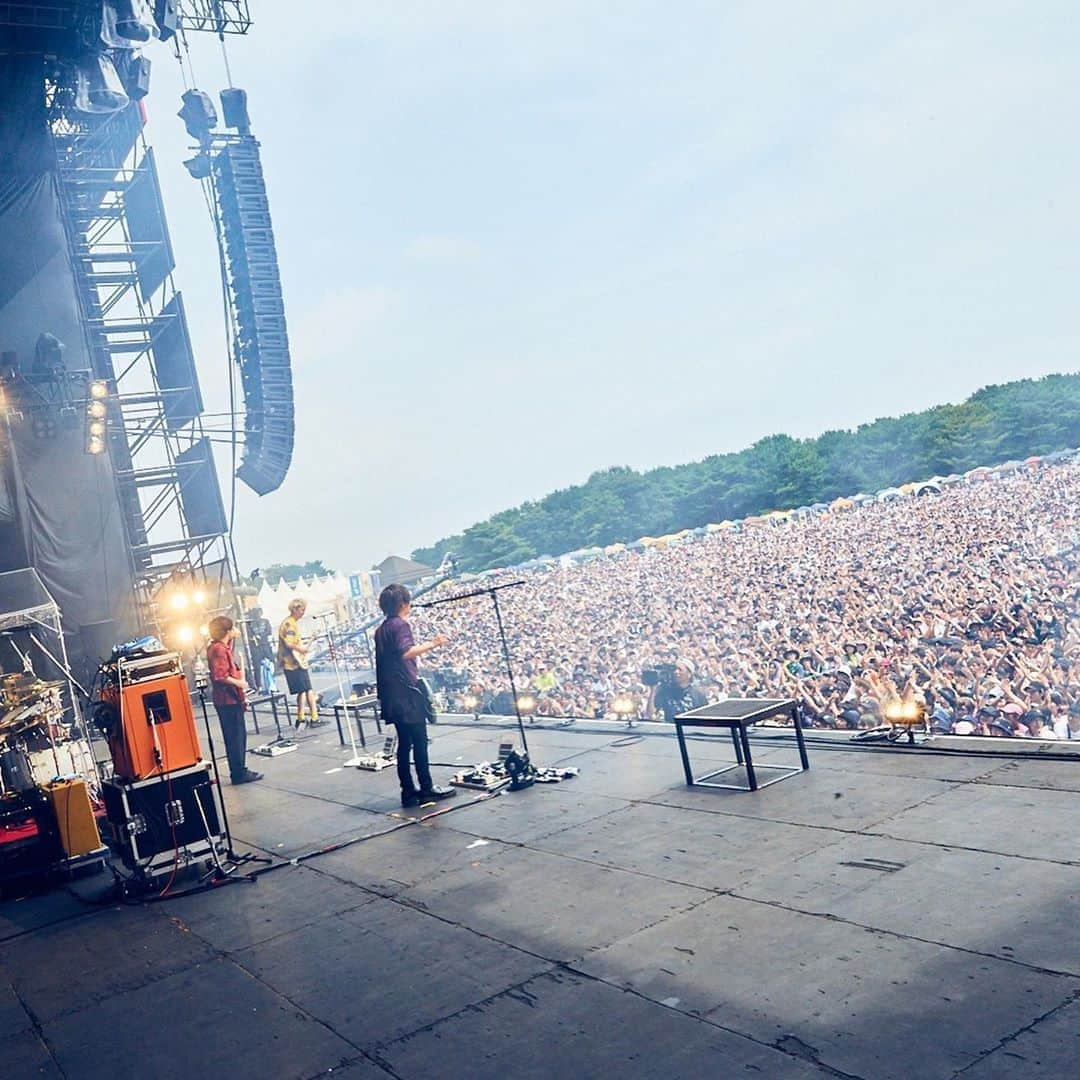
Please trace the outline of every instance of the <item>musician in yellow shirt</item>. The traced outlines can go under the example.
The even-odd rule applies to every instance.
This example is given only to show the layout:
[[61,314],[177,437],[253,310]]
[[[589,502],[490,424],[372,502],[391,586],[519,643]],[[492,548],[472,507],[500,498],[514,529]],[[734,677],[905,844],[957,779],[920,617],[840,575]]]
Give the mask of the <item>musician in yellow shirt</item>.
[[299,622],[306,610],[306,601],[297,597],[289,603],[289,615],[279,625],[277,659],[284,672],[289,691],[296,695],[297,718],[296,725],[299,731],[307,721],[310,727],[319,722],[315,692],[312,687],[308,666],[309,646],[304,643],[300,633]]

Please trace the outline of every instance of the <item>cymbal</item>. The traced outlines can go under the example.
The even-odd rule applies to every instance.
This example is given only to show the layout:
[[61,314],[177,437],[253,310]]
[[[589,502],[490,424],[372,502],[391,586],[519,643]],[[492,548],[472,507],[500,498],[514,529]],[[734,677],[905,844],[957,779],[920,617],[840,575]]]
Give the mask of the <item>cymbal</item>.
[[32,711],[25,707],[9,711],[0,721],[0,741],[42,725],[46,722],[46,718],[39,712]]

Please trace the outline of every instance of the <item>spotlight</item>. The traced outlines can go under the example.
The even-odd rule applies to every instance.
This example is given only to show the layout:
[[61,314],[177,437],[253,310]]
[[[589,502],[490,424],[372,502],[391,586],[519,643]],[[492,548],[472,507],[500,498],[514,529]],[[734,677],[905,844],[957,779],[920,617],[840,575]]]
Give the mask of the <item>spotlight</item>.
[[107,410],[104,401],[92,401],[87,408],[87,415],[91,418],[97,420],[103,419],[106,415]]
[[109,56],[104,53],[88,54],[76,62],[74,77],[74,104],[78,111],[91,114],[106,114],[115,112],[125,107],[129,101],[115,66]]
[[88,392],[90,397],[96,401],[100,401],[108,396],[108,383],[104,380],[92,380],[88,386]]
[[92,455],[98,455],[104,452],[105,448],[105,441],[102,437],[92,435],[87,441],[86,448],[86,452]]
[[197,605],[202,606],[206,600],[206,593],[201,589],[197,588],[193,592],[191,596],[192,601]]
[[536,700],[532,695],[526,694],[518,697],[517,701],[518,711],[524,714],[530,714],[535,711],[537,704]]
[[209,637],[209,629],[208,624],[204,624],[199,627],[199,635],[204,638]]
[[194,638],[194,632],[191,626],[187,625],[181,625],[176,628],[174,634],[176,641],[183,645],[190,644]]
[[169,601],[172,608],[179,611],[187,608],[190,598],[186,592],[177,591],[172,594]]
[[133,43],[147,43],[157,32],[149,6],[135,0],[110,0],[104,6],[104,14],[102,32],[103,41],[115,48],[134,48]]
[[105,424],[103,420],[92,420],[88,426],[88,431],[91,438],[103,439],[105,432]]
[[924,709],[922,705],[915,701],[902,702],[896,701],[888,704],[885,709],[885,717],[892,723],[904,725],[913,725],[922,721],[924,714]]

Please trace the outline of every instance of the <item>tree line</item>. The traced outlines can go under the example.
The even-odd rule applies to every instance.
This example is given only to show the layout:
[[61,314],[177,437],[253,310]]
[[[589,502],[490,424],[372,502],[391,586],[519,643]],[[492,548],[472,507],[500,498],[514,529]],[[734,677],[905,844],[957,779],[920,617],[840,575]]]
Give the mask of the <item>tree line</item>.
[[816,438],[796,439],[784,434],[771,435],[738,452],[710,456],[699,462],[639,472],[624,466],[596,472],[584,483],[501,512],[455,535],[413,552],[414,559],[435,566],[448,551],[457,557],[459,569],[473,571],[517,564],[536,557],[665,534],[718,521],[788,509],[949,474],[1080,445],[1080,374],[1067,374],[985,387],[959,405],[948,404],[896,417],[881,418],[851,430],[827,431]]

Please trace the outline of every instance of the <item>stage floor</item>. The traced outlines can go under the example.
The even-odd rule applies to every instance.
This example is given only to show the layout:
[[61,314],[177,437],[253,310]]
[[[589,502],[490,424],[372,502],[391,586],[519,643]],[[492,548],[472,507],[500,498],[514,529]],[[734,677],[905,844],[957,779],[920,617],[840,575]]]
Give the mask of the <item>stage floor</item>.
[[[1076,839],[1080,763],[897,752],[860,753],[811,747],[811,770],[753,794],[685,787],[674,737],[568,729],[529,732],[535,762],[579,766],[580,778],[477,802],[460,792],[449,813],[211,893],[148,905],[86,908],[64,890],[0,905],[0,1070],[4,1077],[230,1076],[374,1078],[612,1076],[631,1078],[720,1077],[1055,1078],[1073,1074],[1080,1049],[1080,877]],[[382,832],[401,821],[394,771],[346,771],[333,725],[302,737],[298,753],[254,761],[265,781],[225,791],[237,840],[284,861],[350,837]],[[463,765],[496,756],[500,730],[445,722],[432,729],[432,761]],[[763,733],[754,743],[755,761],[795,763],[795,749]],[[731,742],[725,736],[693,740],[694,765],[729,759]],[[83,895],[102,894],[108,882],[102,874],[77,884]]]

